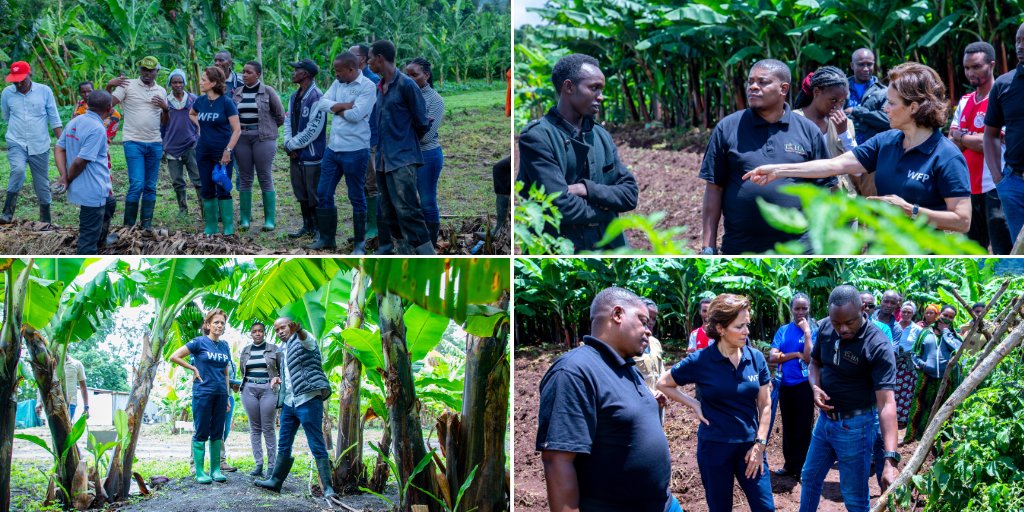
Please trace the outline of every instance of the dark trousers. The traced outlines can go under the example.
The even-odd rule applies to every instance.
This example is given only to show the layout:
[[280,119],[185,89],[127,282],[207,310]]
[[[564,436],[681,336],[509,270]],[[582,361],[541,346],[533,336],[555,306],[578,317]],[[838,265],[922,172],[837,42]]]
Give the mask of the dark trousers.
[[804,382],[798,385],[779,387],[779,406],[783,424],[782,431],[783,451],[785,463],[784,468],[789,471],[798,474],[802,471],[810,443],[814,419],[813,393],[808,382]]
[[733,496],[734,478],[746,495],[751,512],[773,512],[775,509],[767,463],[763,461],[760,475],[751,479],[745,476],[746,464],[743,460],[754,442],[736,443],[727,443],[698,439],[697,462],[705,492],[709,512],[731,512],[733,508]]
[[194,396],[192,402],[195,430],[192,441],[199,442],[204,442],[211,439],[216,440],[222,440],[224,436],[225,421],[228,405],[228,394],[222,393]]
[[277,459],[282,460],[291,456],[292,445],[299,426],[303,428],[309,448],[315,459],[327,458],[328,456],[322,430],[324,408],[323,401],[314,398],[297,407],[293,407],[286,404],[282,407],[278,445]]
[[495,194],[507,195],[511,195],[512,189],[512,180],[511,157],[506,157],[495,164],[492,168],[492,174],[493,186]]
[[105,206],[93,207],[81,206],[80,213],[79,236],[77,254],[82,255],[98,255],[99,244],[101,240],[105,241],[109,231],[110,223],[116,209],[116,201],[112,196],[108,196]]
[[[208,150],[201,147],[197,147],[196,158],[202,189],[202,197],[207,200],[212,199],[231,199],[230,190],[226,190],[219,185],[213,182],[212,175],[213,170],[223,156],[223,148],[216,148]],[[228,164],[227,171],[229,178],[233,175],[233,161]]]
[[991,243],[992,253],[998,255],[1008,255],[1012,249],[1013,244],[997,190],[994,189],[986,193],[971,195],[972,217],[968,237],[987,249]]
[[319,208],[327,209],[336,208],[335,199],[335,191],[342,178],[345,179],[349,199],[354,213],[365,213],[367,209],[364,181],[369,158],[369,149],[364,149],[353,151],[333,151],[328,147],[325,151],[321,166],[319,183],[316,190]]
[[417,173],[416,166],[410,165],[387,172],[377,172],[380,211],[393,236],[400,232],[402,236],[411,247],[415,248],[430,241],[423,215],[417,189]]
[[292,189],[297,200],[301,203],[308,203],[312,208],[316,208],[319,204],[317,200],[317,187],[320,179],[321,167],[321,163],[307,163],[296,159],[290,161],[290,178]]

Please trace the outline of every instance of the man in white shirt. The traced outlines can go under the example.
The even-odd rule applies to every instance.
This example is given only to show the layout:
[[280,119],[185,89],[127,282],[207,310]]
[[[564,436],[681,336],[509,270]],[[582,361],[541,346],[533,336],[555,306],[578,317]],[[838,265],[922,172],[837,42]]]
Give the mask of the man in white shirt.
[[[69,416],[74,422],[74,416],[77,406],[76,386],[80,387],[83,405],[83,414],[88,415],[89,410],[88,395],[84,365],[78,360],[71,356],[71,354],[67,354],[65,358],[63,383],[65,396],[69,412]],[[36,406],[36,414],[41,416],[43,407],[41,395]]]
[[307,247],[314,250],[332,250],[336,248],[336,236],[338,215],[334,197],[336,188],[342,177],[345,178],[353,213],[353,254],[360,255],[365,254],[365,243],[367,212],[367,202],[364,188],[367,168],[370,156],[370,131],[369,118],[376,101],[376,90],[372,81],[361,73],[357,56],[350,52],[338,54],[333,63],[336,79],[324,94],[317,106],[318,110],[328,113],[331,120],[331,129],[321,165],[319,184],[317,188],[317,223],[320,237]]

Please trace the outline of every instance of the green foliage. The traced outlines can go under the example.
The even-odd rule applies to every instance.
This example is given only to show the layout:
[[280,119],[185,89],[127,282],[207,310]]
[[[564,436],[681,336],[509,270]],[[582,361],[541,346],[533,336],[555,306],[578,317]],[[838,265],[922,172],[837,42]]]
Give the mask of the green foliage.
[[[745,107],[742,91],[750,64],[764,58],[778,58],[789,65],[794,77],[801,77],[827,63],[847,69],[851,52],[858,47],[873,48],[878,59],[876,74],[882,78],[893,66],[911,59],[936,68],[945,83],[956,85],[949,97],[957,98],[964,90],[958,51],[971,42],[982,40],[995,44],[999,56],[997,75],[1015,64],[1001,60],[1004,50],[1012,57],[1013,30],[1022,20],[1020,3],[961,0],[935,3],[918,0],[878,0],[854,2],[839,0],[696,0],[691,2],[596,0],[552,0],[533,10],[545,23],[536,27],[529,26],[516,30],[516,56],[517,124],[541,117],[545,107],[553,104],[554,93],[549,81],[551,65],[565,53],[584,53],[597,57],[607,77],[604,118],[616,122],[657,123],[667,127],[712,127],[722,116]],[[798,87],[790,87],[794,98]]]
[[[806,184],[784,186],[782,190],[800,198],[803,211],[772,205],[758,199],[758,205],[766,221],[775,228],[790,233],[808,232],[813,254],[909,254],[914,255],[937,254],[986,254],[985,250],[962,234],[944,232],[931,227],[923,215],[913,221],[899,208],[880,201],[834,193],[824,188]],[[802,254],[806,251],[800,243],[777,244],[775,251],[780,254]],[[858,228],[850,227],[855,220],[859,224]]]
[[[620,216],[611,222],[598,246],[606,245],[624,234],[626,230],[636,230],[643,234],[649,241],[652,248],[649,254],[662,255],[679,255],[692,253],[679,238],[685,231],[686,227],[676,226],[661,230],[656,227],[665,216],[665,212],[656,212],[646,216],[631,214]],[[647,252],[626,247],[609,252],[609,254],[646,254]]]
[[523,254],[532,255],[555,254],[573,254],[573,244],[567,239],[549,234],[558,231],[562,216],[553,202],[561,193],[546,194],[543,186],[531,185],[528,198],[524,199],[520,195],[524,184],[517,180],[515,183],[516,195],[514,218],[515,216],[514,228],[517,250]]
[[[929,471],[913,478],[913,488],[926,498],[925,512],[950,512],[964,510],[995,511],[1024,509],[1024,407],[1024,366],[1009,356],[987,379],[980,388],[959,407],[955,416],[945,425],[940,435],[941,454],[933,462]],[[910,501],[910,488],[899,489],[895,500],[905,505]]]
[[108,350],[99,348],[96,338],[91,338],[85,341],[71,344],[68,352],[81,362],[86,369],[86,381],[89,388],[128,392],[128,374],[125,368],[123,359],[117,357]]

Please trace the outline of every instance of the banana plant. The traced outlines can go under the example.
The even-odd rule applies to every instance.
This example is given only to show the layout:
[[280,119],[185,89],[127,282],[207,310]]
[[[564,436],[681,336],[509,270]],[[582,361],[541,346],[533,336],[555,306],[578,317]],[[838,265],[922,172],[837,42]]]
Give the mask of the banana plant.
[[[26,262],[9,258],[0,262],[0,270],[3,276],[4,297],[3,308],[3,324],[0,330],[0,405],[0,439],[13,439],[16,415],[16,401],[12,399],[17,389],[19,361],[21,350],[21,333],[33,259]],[[10,510],[10,471],[12,459],[12,443],[4,442],[0,444],[0,510]]]

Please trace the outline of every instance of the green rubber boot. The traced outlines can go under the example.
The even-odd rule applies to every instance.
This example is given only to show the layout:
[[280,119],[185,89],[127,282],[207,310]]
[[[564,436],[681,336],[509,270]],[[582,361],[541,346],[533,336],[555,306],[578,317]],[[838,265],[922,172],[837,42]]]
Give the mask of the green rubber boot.
[[223,440],[210,440],[211,450],[210,460],[211,468],[210,474],[213,481],[220,482],[226,482],[227,480],[226,476],[222,473],[220,468],[221,454],[223,447]]
[[248,230],[250,226],[252,203],[252,191],[239,191],[239,230]]
[[203,199],[203,203],[204,235],[215,235],[218,231],[218,203],[217,199]]
[[263,193],[263,206],[265,221],[262,229],[265,231],[270,231],[275,229],[276,217],[276,191],[267,191]]
[[235,234],[233,200],[229,199],[219,200],[220,209],[219,209],[221,218],[223,222],[223,235],[231,235]]
[[195,468],[195,478],[197,482],[201,484],[210,484],[212,481],[211,477],[207,475],[204,468],[205,464],[205,442],[192,441],[192,451]]
[[377,236],[378,234],[377,218],[378,196],[367,197],[367,214],[365,240],[368,240]]

